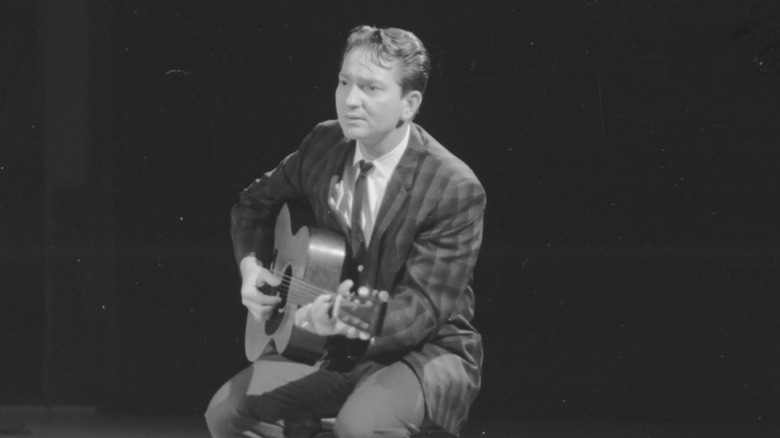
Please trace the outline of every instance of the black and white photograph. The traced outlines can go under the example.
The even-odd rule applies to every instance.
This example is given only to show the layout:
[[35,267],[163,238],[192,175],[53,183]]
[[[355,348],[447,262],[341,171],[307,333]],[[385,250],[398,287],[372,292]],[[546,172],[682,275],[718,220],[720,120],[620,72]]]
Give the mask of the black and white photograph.
[[780,1],[774,0],[546,0],[488,1],[338,0],[0,0],[0,437],[69,438],[379,438],[759,438],[780,436]]

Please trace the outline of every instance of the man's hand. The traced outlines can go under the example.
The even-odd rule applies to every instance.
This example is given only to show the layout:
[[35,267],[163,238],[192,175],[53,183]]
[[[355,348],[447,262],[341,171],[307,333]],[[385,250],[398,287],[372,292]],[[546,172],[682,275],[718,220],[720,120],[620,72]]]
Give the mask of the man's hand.
[[[295,324],[304,329],[322,336],[343,335],[349,338],[359,338],[365,340],[370,338],[369,334],[361,331],[345,323],[337,318],[332,309],[338,296],[329,294],[324,294],[317,297],[314,301],[299,308],[295,315]],[[352,280],[346,280],[341,283],[337,289],[337,294],[348,300],[349,292],[353,285]],[[357,292],[366,295],[369,293],[367,288],[361,287]]]
[[242,259],[240,263],[240,269],[242,277],[242,284],[241,288],[242,304],[247,307],[254,318],[258,321],[264,321],[268,320],[273,311],[282,299],[278,296],[266,295],[258,289],[267,284],[271,286],[277,286],[282,282],[275,275],[263,267],[261,262],[257,260],[254,256],[250,255]]

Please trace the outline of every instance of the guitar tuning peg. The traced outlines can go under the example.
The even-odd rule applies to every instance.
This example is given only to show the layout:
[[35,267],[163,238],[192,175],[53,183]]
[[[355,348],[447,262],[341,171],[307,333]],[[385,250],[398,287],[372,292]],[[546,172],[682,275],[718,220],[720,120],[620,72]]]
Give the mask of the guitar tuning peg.
[[389,299],[389,293],[386,291],[381,291],[378,293],[380,301],[387,302]]

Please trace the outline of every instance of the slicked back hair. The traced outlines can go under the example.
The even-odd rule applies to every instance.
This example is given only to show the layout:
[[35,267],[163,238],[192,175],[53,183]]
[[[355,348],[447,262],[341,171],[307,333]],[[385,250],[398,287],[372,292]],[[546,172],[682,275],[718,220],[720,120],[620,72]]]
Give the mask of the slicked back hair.
[[424,94],[430,72],[430,60],[428,52],[420,40],[411,32],[396,28],[378,28],[364,25],[352,29],[343,52],[344,57],[351,49],[358,47],[367,47],[373,55],[378,64],[390,68],[394,62],[398,62],[400,76],[399,78],[402,95],[406,95],[409,91],[417,91]]

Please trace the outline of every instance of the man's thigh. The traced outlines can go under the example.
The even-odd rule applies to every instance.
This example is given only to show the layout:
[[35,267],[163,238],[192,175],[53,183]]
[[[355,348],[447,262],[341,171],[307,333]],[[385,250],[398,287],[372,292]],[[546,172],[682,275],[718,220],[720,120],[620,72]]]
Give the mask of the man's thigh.
[[269,422],[317,417],[331,417],[336,415],[338,410],[353,390],[358,379],[372,365],[362,364],[351,372],[341,373],[293,362],[279,355],[270,355],[263,357],[235,376],[222,387],[213,398],[209,408],[209,411],[226,409],[230,412],[237,412],[260,421]]
[[282,436],[281,428],[276,420],[267,421],[268,425],[262,421],[269,410],[277,410],[272,406],[265,406],[257,400],[264,394],[303,378],[316,371],[316,368],[291,361],[279,355],[266,355],[240,372],[222,386],[212,398],[205,415],[209,429],[214,437],[257,436]]
[[362,377],[338,414],[335,427],[340,436],[408,436],[408,433],[417,431],[426,419],[425,410],[425,401],[421,385],[416,375],[409,366],[402,362],[396,362],[390,365],[378,367]]
[[221,387],[212,400],[211,404],[220,403],[228,399],[242,399],[248,396],[256,396],[275,389],[291,382],[302,378],[317,370],[317,368],[292,361],[278,354],[273,354],[262,357],[240,372]]

